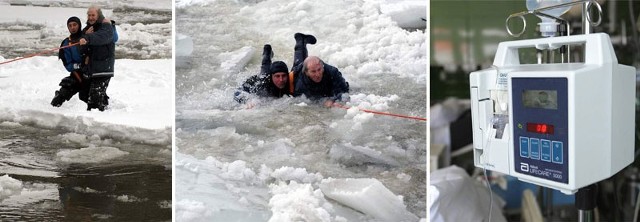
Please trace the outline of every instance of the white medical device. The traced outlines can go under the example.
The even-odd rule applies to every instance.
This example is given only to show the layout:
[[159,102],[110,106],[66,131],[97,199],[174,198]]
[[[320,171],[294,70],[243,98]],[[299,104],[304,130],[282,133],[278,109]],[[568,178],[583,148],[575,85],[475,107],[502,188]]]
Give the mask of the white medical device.
[[[514,176],[523,181],[559,190],[567,194],[574,194],[578,189],[608,178],[634,161],[635,110],[635,68],[618,64],[609,36],[602,33],[503,42],[499,44],[492,68],[470,73],[470,80],[474,158],[474,166]],[[584,63],[521,64],[518,49],[536,47],[540,50],[555,49],[564,45],[580,45],[584,47],[585,59]]]

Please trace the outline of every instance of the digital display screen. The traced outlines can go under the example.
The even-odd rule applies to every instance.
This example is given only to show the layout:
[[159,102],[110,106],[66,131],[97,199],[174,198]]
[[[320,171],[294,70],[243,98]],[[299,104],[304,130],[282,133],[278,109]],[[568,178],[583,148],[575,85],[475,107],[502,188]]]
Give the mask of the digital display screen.
[[527,131],[529,132],[543,134],[554,134],[554,126],[549,124],[537,123],[527,123]]
[[556,110],[558,108],[557,97],[557,90],[523,90],[522,97],[523,105],[526,107],[533,108],[552,109]]

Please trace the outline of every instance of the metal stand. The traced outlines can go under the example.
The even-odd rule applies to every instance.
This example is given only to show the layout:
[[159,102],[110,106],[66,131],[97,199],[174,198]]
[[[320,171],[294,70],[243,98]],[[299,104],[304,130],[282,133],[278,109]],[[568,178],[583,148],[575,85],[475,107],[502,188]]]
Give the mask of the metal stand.
[[580,189],[575,195],[575,205],[579,212],[579,222],[591,222],[595,221],[595,209],[597,206],[596,198],[597,196],[597,184],[592,184],[588,186]]

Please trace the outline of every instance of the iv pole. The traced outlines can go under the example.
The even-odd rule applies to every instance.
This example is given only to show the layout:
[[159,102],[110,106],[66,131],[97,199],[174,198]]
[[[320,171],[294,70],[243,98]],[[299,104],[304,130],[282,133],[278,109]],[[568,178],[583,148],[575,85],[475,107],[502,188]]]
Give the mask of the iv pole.
[[[578,210],[578,220],[581,222],[591,222],[595,221],[595,209],[597,206],[597,192],[598,188],[597,183],[595,183],[588,186],[579,189],[575,196],[575,205]],[[583,34],[591,34],[591,28],[589,14],[590,1],[588,1],[583,3],[582,8],[582,22]]]

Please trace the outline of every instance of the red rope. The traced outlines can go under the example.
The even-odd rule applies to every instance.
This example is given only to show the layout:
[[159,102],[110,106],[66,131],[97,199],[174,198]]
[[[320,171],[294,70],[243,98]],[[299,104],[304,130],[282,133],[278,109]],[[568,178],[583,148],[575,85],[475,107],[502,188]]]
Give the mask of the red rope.
[[17,58],[15,59],[2,62],[0,62],[0,66],[1,65],[17,61],[28,58],[44,54],[50,52],[56,51],[57,50],[66,48],[74,46],[80,44],[78,43],[75,43],[65,46],[52,49],[49,49],[38,53],[27,55],[23,57]]
[[[382,115],[392,116],[397,117],[411,119],[423,121],[427,121],[427,119],[425,118],[410,116],[401,115],[397,114],[382,112],[364,109],[358,108],[360,110],[364,112]],[[351,107],[340,105],[342,104],[337,103],[333,103],[333,106],[336,107],[344,109],[348,109]]]

